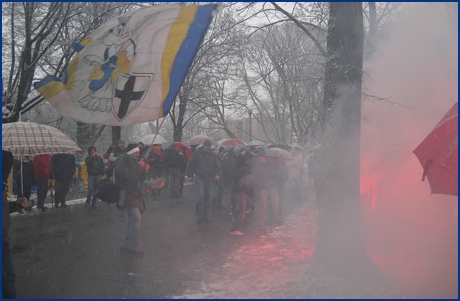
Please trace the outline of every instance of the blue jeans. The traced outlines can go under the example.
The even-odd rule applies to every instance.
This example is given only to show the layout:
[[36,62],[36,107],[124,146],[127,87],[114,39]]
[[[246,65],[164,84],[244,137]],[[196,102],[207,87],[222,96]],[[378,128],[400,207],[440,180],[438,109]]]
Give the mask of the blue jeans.
[[88,190],[86,204],[89,205],[92,200],[92,205],[95,205],[97,200],[97,198],[95,194],[96,187],[101,178],[100,177],[99,175],[89,175],[88,178]]
[[212,200],[214,184],[214,178],[212,177],[205,179],[201,178],[197,176],[195,178],[197,194],[197,200],[196,204],[195,217],[198,219],[202,219],[207,218],[209,213]]
[[135,207],[126,207],[125,209],[127,213],[129,218],[123,239],[122,247],[134,248],[138,248],[139,244],[140,223],[142,219],[141,214],[139,208]]
[[10,252],[10,246],[8,241],[2,243],[2,299],[16,299],[16,293],[15,278],[16,278]]

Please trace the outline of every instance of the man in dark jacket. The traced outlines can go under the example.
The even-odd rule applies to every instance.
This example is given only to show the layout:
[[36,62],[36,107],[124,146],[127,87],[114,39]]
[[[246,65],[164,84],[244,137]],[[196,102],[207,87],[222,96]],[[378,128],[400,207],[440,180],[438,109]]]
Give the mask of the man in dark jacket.
[[228,184],[229,178],[229,162],[228,158],[225,154],[225,150],[223,146],[219,148],[218,157],[218,162],[221,168],[221,177],[217,184],[217,192],[213,199],[213,208],[218,209],[223,209],[225,208],[222,204],[223,195],[225,190],[226,185]]
[[[18,186],[18,198],[23,197],[27,198],[28,202],[29,200],[31,205],[32,203],[30,199],[32,187],[35,185],[35,180],[33,162],[27,155],[22,156],[22,161],[23,162],[19,161],[13,165],[13,176]],[[32,205],[24,210],[28,211],[32,210]]]
[[124,200],[124,208],[128,215],[129,220],[126,228],[121,246],[120,251],[124,252],[141,254],[145,252],[145,251],[139,248],[139,239],[141,218],[141,211],[145,209],[145,203],[143,199],[143,194],[139,184],[145,180],[150,167],[143,157],[139,161],[140,151],[136,144],[129,144],[127,148],[127,153],[119,158],[116,163],[115,172],[115,181],[120,187],[120,195]]
[[179,152],[182,158],[181,159],[181,164],[180,168],[181,172],[181,179],[179,189],[180,191],[179,196],[182,196],[183,190],[184,180],[188,163],[188,159],[185,147],[181,147]]
[[221,172],[221,170],[217,160],[217,155],[211,151],[211,146],[212,144],[210,140],[206,140],[203,144],[203,148],[195,151],[190,159],[187,171],[188,181],[193,183],[193,178],[195,174],[195,180],[197,192],[197,197],[198,195],[195,211],[195,215],[198,224],[205,222],[210,222],[208,216],[212,200],[213,193],[214,181],[219,181]]
[[70,188],[70,184],[73,178],[76,171],[75,156],[72,154],[56,154],[52,156],[52,168],[55,179],[55,208],[58,208],[60,203],[62,208],[68,207],[65,203],[65,198]]
[[88,149],[88,155],[85,159],[85,163],[87,168],[88,176],[88,190],[86,202],[86,207],[89,207],[91,202],[93,207],[97,207],[97,198],[95,192],[97,185],[105,171],[104,166],[103,159],[97,153],[95,146],[90,146]]
[[260,210],[258,210],[259,214],[258,219],[258,226],[261,231],[264,228],[266,215],[267,203],[270,203],[272,211],[272,222],[275,226],[281,223],[280,216],[279,195],[276,188],[280,185],[279,175],[280,167],[277,160],[266,156],[266,151],[262,148],[257,151],[258,159],[253,166],[252,172],[257,181],[257,187],[259,190]]
[[181,177],[181,168],[183,157],[179,153],[175,144],[172,143],[166,152],[165,157],[165,165],[168,169],[169,181],[170,197],[176,198],[181,196],[180,187],[180,182],[184,180]]
[[16,297],[15,272],[11,257],[9,240],[10,218],[9,206],[7,198],[7,185],[8,179],[13,163],[13,156],[11,152],[2,150],[2,295],[3,299],[15,299]]

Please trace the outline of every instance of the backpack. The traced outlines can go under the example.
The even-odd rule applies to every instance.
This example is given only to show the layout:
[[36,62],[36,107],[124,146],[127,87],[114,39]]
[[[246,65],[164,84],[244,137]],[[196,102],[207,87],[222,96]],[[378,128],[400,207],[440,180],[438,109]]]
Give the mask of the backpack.
[[97,183],[95,194],[97,198],[104,202],[108,203],[109,208],[110,204],[117,203],[119,199],[120,191],[119,185],[112,182],[108,179],[102,179]]

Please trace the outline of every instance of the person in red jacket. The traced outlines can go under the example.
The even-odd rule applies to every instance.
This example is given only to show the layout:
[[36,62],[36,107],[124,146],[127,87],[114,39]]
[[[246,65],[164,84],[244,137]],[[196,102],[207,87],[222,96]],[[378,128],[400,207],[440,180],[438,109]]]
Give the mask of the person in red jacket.
[[34,166],[34,174],[37,190],[37,209],[41,210],[42,212],[46,212],[47,208],[44,205],[47,194],[48,188],[48,183],[49,177],[52,171],[52,165],[51,156],[47,154],[42,155],[36,155],[33,162]]

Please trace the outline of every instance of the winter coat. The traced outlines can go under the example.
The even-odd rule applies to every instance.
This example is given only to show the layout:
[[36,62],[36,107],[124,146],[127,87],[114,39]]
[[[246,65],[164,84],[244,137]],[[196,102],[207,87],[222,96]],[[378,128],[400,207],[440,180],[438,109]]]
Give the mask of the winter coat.
[[227,182],[231,178],[229,172],[229,161],[228,157],[224,156],[224,157],[217,156],[219,165],[220,165],[221,171],[221,177],[220,181],[223,181]]
[[21,175],[21,162],[17,161],[13,166],[13,178],[15,179],[17,186],[18,184],[19,189],[21,189],[21,180],[24,180],[23,185],[26,186],[31,186],[35,185],[35,180],[33,163],[32,159],[27,162],[22,162],[22,176]]
[[76,167],[75,156],[72,154],[56,154],[52,156],[52,168],[54,176],[57,179],[65,179],[67,180],[72,179],[76,171]]
[[195,151],[190,159],[186,173],[188,177],[192,177],[194,174],[202,179],[206,179],[213,178],[217,175],[221,176],[221,169],[218,163],[217,155],[211,151],[205,152],[202,148]]
[[177,149],[170,148],[166,151],[165,158],[165,166],[168,168],[175,168],[183,166],[183,156],[181,156],[177,150]]
[[129,155],[125,154],[118,159],[115,164],[115,178],[116,184],[119,184],[121,189],[125,189],[126,193],[125,206],[135,207],[139,208],[143,208],[144,204],[142,197],[142,191],[140,188],[141,184],[146,178],[146,174],[145,170],[136,160],[132,159]]
[[85,159],[85,164],[87,168],[88,175],[91,176],[104,175],[105,171],[105,168],[103,160],[101,156],[96,155],[95,157],[91,156],[87,156]]
[[37,178],[41,177],[42,178],[49,178],[49,177],[52,172],[52,165],[51,156],[46,154],[44,155],[39,155],[35,156],[33,163],[34,165],[34,177]]
[[109,161],[114,162],[116,161],[118,157],[122,156],[122,155],[127,153],[127,148],[125,147],[122,149],[121,150],[117,144],[116,146],[114,146],[111,153],[109,157]]

